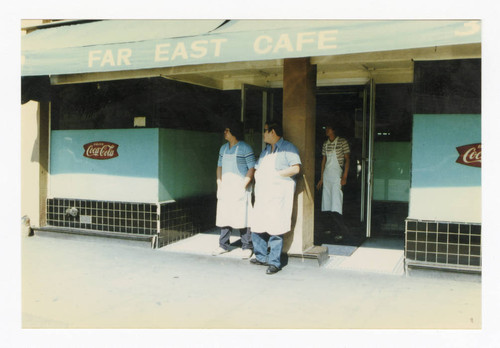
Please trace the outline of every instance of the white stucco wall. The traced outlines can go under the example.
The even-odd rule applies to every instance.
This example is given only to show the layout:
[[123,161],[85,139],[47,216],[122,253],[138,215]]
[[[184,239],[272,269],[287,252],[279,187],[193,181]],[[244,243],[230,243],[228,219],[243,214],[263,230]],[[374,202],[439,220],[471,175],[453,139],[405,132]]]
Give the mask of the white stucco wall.
[[39,216],[40,212],[39,203],[39,163],[38,122],[37,117],[39,110],[39,103],[31,101],[21,106],[21,197],[21,209],[20,216],[29,215],[32,226],[39,226]]
[[[20,189],[21,195],[21,206],[20,217],[27,215],[30,219],[32,226],[39,226],[40,222],[39,218],[40,214],[39,199],[40,195],[39,182],[39,161],[38,122],[39,104],[40,103],[33,101],[21,105],[20,126],[20,148],[21,152],[20,155],[21,185]],[[21,24],[22,28],[41,24],[44,22],[40,19],[30,20],[22,19]],[[26,31],[21,29],[21,35],[25,35]]]
[[59,174],[50,176],[50,181],[49,198],[67,198],[89,200],[115,201],[128,202],[154,203],[158,202],[158,178],[142,178],[126,177],[92,174]]
[[444,187],[440,188],[411,188],[410,193],[409,219],[432,220],[462,222],[481,223],[482,203],[481,187]]

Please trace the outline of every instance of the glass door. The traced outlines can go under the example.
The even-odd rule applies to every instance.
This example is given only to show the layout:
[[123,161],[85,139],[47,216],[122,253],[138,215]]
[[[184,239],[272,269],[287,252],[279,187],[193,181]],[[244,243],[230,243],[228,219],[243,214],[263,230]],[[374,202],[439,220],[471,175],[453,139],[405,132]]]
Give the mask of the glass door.
[[273,108],[274,96],[271,89],[245,84],[242,87],[241,99],[242,98],[241,118],[244,128],[244,141],[248,143],[252,148],[257,159],[264,147],[262,131],[267,120],[273,120]]
[[[366,85],[330,87],[320,87],[317,92],[317,130],[316,137],[317,141],[316,158],[316,183],[321,178],[322,144],[326,140],[325,126],[332,123],[336,128],[336,135],[346,139],[350,147],[350,164],[347,182],[343,189],[343,207],[342,220],[349,233],[351,241],[345,240],[341,243],[358,243],[371,235],[374,159],[375,111],[375,85],[373,81],[369,81]],[[322,192],[318,191],[315,197],[315,245],[335,243],[335,236],[338,232],[339,226],[334,225],[327,215],[321,211],[322,199]]]
[[354,122],[352,136],[349,140],[351,148],[350,174],[349,175],[348,184],[344,189],[344,219],[356,232],[359,237],[371,238],[372,206],[373,195],[374,151],[375,123],[375,83],[371,79],[367,84],[361,87],[359,94],[362,103],[353,103],[354,111]]

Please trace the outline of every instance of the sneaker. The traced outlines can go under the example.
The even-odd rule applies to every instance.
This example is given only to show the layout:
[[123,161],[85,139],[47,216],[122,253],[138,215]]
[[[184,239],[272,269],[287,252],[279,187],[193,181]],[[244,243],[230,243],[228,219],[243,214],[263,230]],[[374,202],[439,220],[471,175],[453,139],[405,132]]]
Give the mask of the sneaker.
[[253,250],[251,249],[242,249],[241,254],[242,259],[250,259],[253,255]]
[[219,246],[219,247],[212,252],[212,255],[215,256],[223,254],[228,252],[230,250],[227,250]]

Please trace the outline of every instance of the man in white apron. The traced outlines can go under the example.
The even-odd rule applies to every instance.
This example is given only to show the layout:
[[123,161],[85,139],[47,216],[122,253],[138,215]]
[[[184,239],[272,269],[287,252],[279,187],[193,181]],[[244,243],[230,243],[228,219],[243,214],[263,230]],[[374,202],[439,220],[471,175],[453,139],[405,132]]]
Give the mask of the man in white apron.
[[350,151],[348,143],[346,139],[336,136],[334,127],[328,124],[325,131],[328,138],[323,144],[322,153],[323,157],[321,167],[321,178],[317,186],[318,191],[322,186],[322,211],[329,215],[328,222],[335,226],[336,233],[335,240],[338,241],[342,240],[345,234],[349,234],[349,231],[344,222],[342,217],[343,195],[342,188],[346,183],[349,170]]
[[255,162],[255,157],[252,149],[246,142],[238,140],[243,137],[243,131],[240,123],[234,122],[229,125],[224,131],[224,137],[227,142],[220,148],[217,172],[217,199],[216,226],[221,227],[221,232],[219,240],[219,247],[211,253],[215,256],[230,251],[230,237],[233,229],[239,229],[242,244],[241,255],[242,259],[249,259],[253,254],[253,249],[248,217],[251,206],[251,182],[253,178]]
[[280,270],[281,266],[280,260],[283,247],[283,235],[291,230],[291,219],[295,187],[295,182],[294,178],[300,171],[301,162],[297,148],[291,143],[282,138],[282,126],[275,122],[270,122],[265,125],[263,136],[266,145],[257,162],[255,176],[255,201],[251,218],[252,237],[255,256],[250,262],[257,265],[268,265],[266,274],[274,274]]

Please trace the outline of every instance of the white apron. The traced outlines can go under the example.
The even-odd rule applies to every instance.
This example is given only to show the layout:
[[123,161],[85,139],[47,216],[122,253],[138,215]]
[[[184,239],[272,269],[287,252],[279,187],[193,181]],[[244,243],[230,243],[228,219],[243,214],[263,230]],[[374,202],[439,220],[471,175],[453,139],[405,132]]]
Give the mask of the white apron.
[[326,157],[327,158],[323,175],[322,207],[322,211],[328,211],[342,213],[343,195],[341,184],[342,169],[339,164],[336,153],[338,137],[334,140],[334,148],[332,152],[327,152]]
[[251,184],[245,190],[244,186],[245,182],[245,177],[238,175],[237,160],[238,148],[239,144],[236,144],[235,154],[227,154],[225,149],[222,160],[222,179],[217,190],[217,199],[216,226],[221,227],[228,226],[234,228],[245,228],[249,226],[248,219],[251,199]]
[[280,176],[275,168],[275,164],[277,155],[275,152],[264,157],[255,173],[255,202],[251,217],[251,228],[252,232],[262,233],[266,232],[271,235],[280,235],[291,231],[291,220],[295,186],[295,182],[292,178]]

